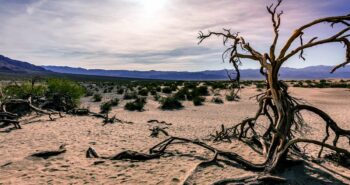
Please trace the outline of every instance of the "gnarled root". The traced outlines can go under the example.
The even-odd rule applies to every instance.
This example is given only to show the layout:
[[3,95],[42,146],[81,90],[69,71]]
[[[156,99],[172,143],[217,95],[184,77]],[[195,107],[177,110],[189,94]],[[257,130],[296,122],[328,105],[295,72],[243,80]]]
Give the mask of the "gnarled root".
[[224,179],[213,183],[213,185],[222,185],[231,184],[236,185],[243,184],[248,185],[246,184],[254,185],[252,184],[257,185],[276,184],[286,182],[286,179],[277,176],[265,175],[259,175],[257,176],[253,175],[251,176],[247,176],[236,178]]
[[30,157],[34,157],[39,158],[47,159],[51,157],[59,155],[66,152],[66,150],[65,145],[61,145],[58,150],[46,151],[38,152],[31,155],[30,156]]
[[167,129],[167,127],[162,128],[157,126],[153,127],[152,129],[148,129],[151,131],[150,137],[158,137],[159,133],[163,133],[165,136],[169,136],[168,132],[164,129]]

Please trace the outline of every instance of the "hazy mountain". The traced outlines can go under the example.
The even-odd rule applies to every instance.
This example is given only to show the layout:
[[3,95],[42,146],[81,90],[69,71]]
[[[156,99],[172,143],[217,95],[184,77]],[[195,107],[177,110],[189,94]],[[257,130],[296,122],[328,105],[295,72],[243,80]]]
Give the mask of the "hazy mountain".
[[27,62],[20,61],[11,59],[2,55],[0,55],[0,72],[13,73],[42,73],[49,72],[49,71],[42,67],[31,64]]
[[[33,75],[38,74],[48,74],[54,75],[58,73],[64,74],[85,75],[115,77],[132,78],[153,79],[176,80],[226,80],[228,79],[226,70],[211,70],[195,72],[177,71],[140,71],[118,70],[89,69],[68,67],[64,66],[38,66],[25,62],[11,59],[7,57],[0,55],[0,73],[3,74]],[[280,72],[280,78],[285,79],[311,79],[334,78],[350,78],[350,66],[339,69],[335,74],[329,74],[333,66],[313,66],[299,69],[291,68],[282,68]],[[241,72],[242,79],[262,79],[258,69],[243,69]]]
[[[43,66],[45,69],[60,73],[78,74],[87,75],[112,76],[117,77],[140,78],[155,79],[178,80],[226,80],[228,79],[226,70],[217,70],[193,72],[167,71],[140,71],[118,70],[87,69],[81,68],[77,68],[57,66]],[[285,79],[311,79],[334,78],[350,78],[350,66],[343,68],[339,69],[335,74],[329,74],[333,66],[312,66],[304,68],[299,69],[291,68],[282,68],[280,72],[280,78]],[[262,79],[258,69],[242,69],[241,74],[243,79]]]

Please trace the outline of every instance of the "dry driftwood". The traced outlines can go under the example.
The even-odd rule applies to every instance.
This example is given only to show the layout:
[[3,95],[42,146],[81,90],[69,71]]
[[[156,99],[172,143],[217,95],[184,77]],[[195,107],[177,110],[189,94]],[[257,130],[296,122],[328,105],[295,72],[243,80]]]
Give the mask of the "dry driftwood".
[[65,153],[66,151],[65,145],[61,145],[58,150],[54,150],[44,151],[38,152],[31,155],[29,156],[31,157],[40,158],[47,159],[51,157],[52,157]]

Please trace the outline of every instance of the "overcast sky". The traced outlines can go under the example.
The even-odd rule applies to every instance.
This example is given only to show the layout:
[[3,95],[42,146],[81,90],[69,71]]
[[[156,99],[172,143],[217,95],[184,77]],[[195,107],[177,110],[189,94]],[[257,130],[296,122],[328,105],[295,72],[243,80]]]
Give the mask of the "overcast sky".
[[[252,46],[263,52],[267,51],[273,37],[273,33],[269,15],[266,10],[266,6],[274,2],[273,0],[0,0],[0,53],[11,58],[27,61],[39,65],[54,65],[106,69],[155,70],[182,70],[193,71],[229,68],[228,64],[223,64],[221,60],[221,54],[224,49],[221,39],[213,38],[198,46],[196,37],[199,31],[220,31],[224,28],[229,28],[234,32],[240,32]],[[317,18],[328,16],[345,15],[350,13],[350,0],[285,0],[281,7],[284,11],[282,23],[280,46],[294,29]],[[296,57],[286,64],[290,67],[301,67],[320,64],[331,65],[345,61],[345,51],[342,45],[331,44],[306,51],[307,61],[302,61]],[[306,33],[305,38],[315,36],[324,37],[336,31],[338,27],[333,30],[327,25],[322,25]],[[255,62],[246,61],[242,68],[256,68]]]

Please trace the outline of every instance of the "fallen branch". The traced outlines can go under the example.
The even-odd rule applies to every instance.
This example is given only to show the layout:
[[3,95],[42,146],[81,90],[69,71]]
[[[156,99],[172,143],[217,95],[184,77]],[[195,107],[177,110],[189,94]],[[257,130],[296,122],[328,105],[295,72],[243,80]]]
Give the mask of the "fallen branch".
[[66,152],[66,150],[65,145],[61,145],[58,150],[46,151],[44,151],[32,154],[31,156],[30,154],[30,157],[34,157],[39,158],[47,159],[51,157],[59,155]]

